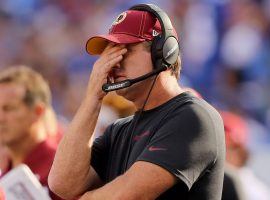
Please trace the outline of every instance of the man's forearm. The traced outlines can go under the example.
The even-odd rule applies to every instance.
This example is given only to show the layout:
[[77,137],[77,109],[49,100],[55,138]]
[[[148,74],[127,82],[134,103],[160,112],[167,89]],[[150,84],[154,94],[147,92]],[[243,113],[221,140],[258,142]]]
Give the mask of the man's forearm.
[[102,85],[107,82],[109,74],[115,66],[119,66],[120,62],[123,60],[123,56],[127,51],[124,45],[116,45],[110,42],[103,51],[100,57],[93,66],[89,80],[87,89],[86,96],[70,125],[67,132],[59,145],[49,177],[49,185],[54,192],[65,198],[70,198],[73,196],[79,195],[84,192],[89,188],[101,182],[98,176],[90,165],[90,159],[91,151],[89,146],[89,142],[95,128],[98,116],[100,111],[102,99],[107,95],[102,89]]
[[67,192],[71,192],[75,194],[73,195],[78,195],[89,187],[91,183],[91,176],[94,171],[90,168],[91,150],[89,146],[89,142],[95,128],[97,120],[101,105],[101,101],[97,99],[88,97],[82,103],[59,145],[56,153],[54,162],[49,175],[49,184],[52,190],[58,194],[64,193],[68,196]]

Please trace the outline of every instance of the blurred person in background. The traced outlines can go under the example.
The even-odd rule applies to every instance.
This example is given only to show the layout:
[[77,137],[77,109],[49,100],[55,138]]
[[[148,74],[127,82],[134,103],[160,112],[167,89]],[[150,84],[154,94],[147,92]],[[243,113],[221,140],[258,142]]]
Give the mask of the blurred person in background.
[[[108,199],[112,200],[125,199],[170,199],[196,199],[215,200],[221,198],[224,169],[225,151],[224,131],[221,118],[216,110],[205,101],[194,96],[182,89],[178,83],[181,65],[178,40],[168,17],[156,7],[147,5],[141,5],[121,13],[112,24],[108,35],[92,37],[87,44],[87,49],[90,54],[100,54],[99,59],[95,62],[89,81],[85,97],[59,145],[49,177],[49,185],[52,190],[64,198],[69,199],[81,195],[81,200]],[[129,87],[117,90],[117,94],[134,103],[137,111],[134,115],[117,120],[107,128],[103,135],[96,139],[93,145],[88,144],[93,134],[103,99],[107,94],[103,87],[112,88],[119,86],[118,82],[139,77],[146,74],[153,75]],[[164,54],[156,55],[158,50]],[[162,50],[157,47],[167,46]]]
[[[237,171],[231,168],[226,166],[225,168],[223,185],[222,196],[221,200],[246,200],[243,190],[243,187],[240,179],[238,176]],[[192,93],[195,96],[199,98],[203,98],[201,94],[199,92],[192,88],[188,87],[183,87],[183,89],[184,91]]]
[[225,165],[225,170],[223,186],[222,196],[221,200],[247,200],[246,197],[243,186],[242,182],[237,172],[237,170],[229,166]]
[[226,139],[226,157],[227,167],[233,171],[235,175],[239,178],[242,189],[243,194],[246,200],[270,200],[270,194],[269,189],[254,173],[247,165],[250,156],[249,155],[250,153],[248,147],[248,126],[244,118],[237,114],[232,112],[226,111],[222,111],[220,112],[224,122],[225,133]]
[[[48,184],[47,179],[49,171],[53,161],[57,146],[57,142],[61,134],[58,130],[54,120],[57,120],[55,118],[51,118],[54,114],[51,105],[51,94],[49,86],[40,74],[25,66],[13,66],[1,71],[0,75],[0,145],[3,153],[6,157],[6,163],[2,172],[1,177],[20,164],[26,164],[37,177],[42,185],[48,190],[47,186]],[[53,200],[61,199],[50,191],[48,191]]]
[[[43,119],[45,131],[49,139],[57,144],[59,143],[62,137],[65,127],[65,122],[59,122],[59,121],[55,112],[52,107],[47,107],[44,114]],[[0,143],[0,166],[0,170],[7,168],[5,167],[8,159],[7,152],[6,148],[2,145]]]
[[121,96],[117,95],[116,92],[112,92],[107,94],[103,100],[103,104],[104,104],[107,106],[112,107],[116,110],[118,114],[121,118],[129,116],[135,113],[136,112],[136,108],[133,103],[127,100]]
[[57,144],[59,143],[63,135],[63,133],[66,127],[66,125],[64,121],[58,120],[58,116],[57,115],[52,107],[53,106],[47,106],[43,118],[44,128],[45,126],[45,131],[49,139]]
[[102,104],[98,118],[96,126],[92,137],[91,138],[91,143],[90,141],[91,145],[93,141],[98,137],[102,135],[109,125],[113,123],[113,122],[119,118],[117,111],[112,107],[105,104]]

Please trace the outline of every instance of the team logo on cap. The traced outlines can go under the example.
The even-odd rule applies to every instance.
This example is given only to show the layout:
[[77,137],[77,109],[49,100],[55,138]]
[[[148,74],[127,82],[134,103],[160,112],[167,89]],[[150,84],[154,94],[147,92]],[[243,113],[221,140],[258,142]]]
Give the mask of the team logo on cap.
[[153,37],[158,36],[160,33],[153,29],[152,34]]
[[124,12],[119,15],[118,16],[114,22],[111,24],[114,25],[121,23],[126,17],[127,13],[125,12]]

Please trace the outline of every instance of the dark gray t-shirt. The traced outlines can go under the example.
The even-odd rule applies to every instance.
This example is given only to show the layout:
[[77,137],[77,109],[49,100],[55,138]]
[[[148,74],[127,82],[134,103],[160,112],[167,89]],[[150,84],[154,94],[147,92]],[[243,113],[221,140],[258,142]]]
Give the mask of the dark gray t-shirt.
[[109,126],[103,135],[95,140],[92,150],[91,164],[103,181],[107,183],[124,173],[129,167],[137,161],[144,161],[153,163],[162,167],[174,175],[178,180],[177,184],[162,194],[158,199],[162,200],[187,199],[191,200],[195,199],[206,200],[220,200],[221,198],[224,170],[225,147],[224,140],[224,130],[222,120],[220,116],[216,110],[206,102],[193,96],[190,93],[186,92],[177,96],[160,106],[147,111],[143,111],[140,116],[138,112],[133,116],[118,120],[113,125]]

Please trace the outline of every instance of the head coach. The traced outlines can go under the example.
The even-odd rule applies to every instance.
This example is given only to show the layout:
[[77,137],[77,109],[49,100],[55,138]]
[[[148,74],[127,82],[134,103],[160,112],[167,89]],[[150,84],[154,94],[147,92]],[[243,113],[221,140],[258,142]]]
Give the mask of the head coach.
[[[224,130],[222,120],[217,111],[205,101],[194,96],[180,88],[178,81],[181,67],[178,38],[167,14],[158,7],[152,4],[139,4],[120,14],[112,24],[108,34],[91,37],[88,41],[86,47],[88,53],[93,55],[98,54],[99,58],[95,63],[89,79],[88,88],[80,106],[60,144],[49,176],[49,186],[56,193],[65,199],[79,198],[83,200],[101,199],[122,200],[159,199],[163,200],[184,199],[217,200],[221,198],[224,169],[224,158],[225,154],[224,139]],[[96,139],[92,145],[88,144],[94,131],[102,102],[107,93],[114,90],[120,95],[135,104],[137,111],[134,115],[121,119],[110,125],[102,136]]]

